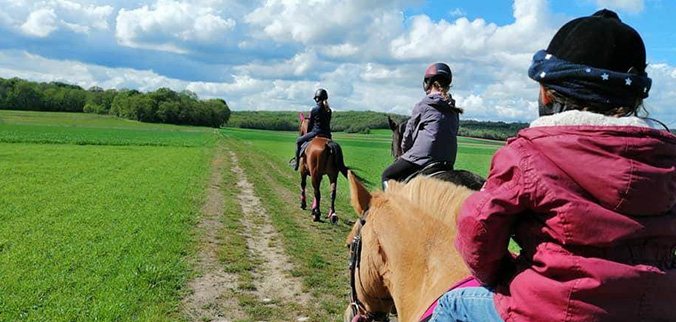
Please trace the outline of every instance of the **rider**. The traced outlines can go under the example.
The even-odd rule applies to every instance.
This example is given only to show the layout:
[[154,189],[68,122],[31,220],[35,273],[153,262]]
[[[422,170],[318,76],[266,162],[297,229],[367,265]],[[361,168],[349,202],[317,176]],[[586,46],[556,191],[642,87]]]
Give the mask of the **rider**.
[[424,73],[423,88],[427,95],[413,109],[412,116],[406,126],[401,145],[404,154],[382,172],[383,189],[387,187],[387,180],[402,180],[421,169],[430,162],[446,162],[452,167],[455,162],[457,150],[457,135],[459,127],[459,115],[463,111],[455,106],[455,102],[448,92],[452,81],[452,73],[449,66],[444,63],[436,63],[429,66]]
[[[554,36],[547,49],[536,53],[528,75],[540,84],[539,117],[494,155],[489,176],[482,190],[467,199],[458,215],[455,245],[473,275],[484,287],[455,289],[442,296],[431,321],[676,321],[676,138],[656,121],[638,116],[643,100],[648,97],[651,81],[646,72],[646,52],[641,36],[611,11],[601,10],[592,16],[575,19],[564,25]],[[518,256],[511,255],[508,248],[511,236],[521,248]]]
[[294,170],[297,171],[299,166],[299,157],[302,144],[313,139],[314,137],[319,136],[331,138],[331,133],[330,124],[332,113],[328,101],[328,94],[326,90],[322,88],[320,88],[315,91],[314,98],[316,105],[311,111],[308,126],[308,132],[304,135],[297,138],[296,143],[295,157]]

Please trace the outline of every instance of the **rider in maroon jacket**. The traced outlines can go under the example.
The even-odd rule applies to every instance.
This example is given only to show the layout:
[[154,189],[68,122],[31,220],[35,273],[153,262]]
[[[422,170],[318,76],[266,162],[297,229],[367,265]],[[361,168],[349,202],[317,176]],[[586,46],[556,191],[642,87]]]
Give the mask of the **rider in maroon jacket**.
[[[647,97],[652,83],[647,76],[645,48],[640,35],[610,11],[604,10],[592,16],[573,20],[559,30],[546,50],[536,54],[528,75],[541,84],[540,117],[496,153],[484,188],[467,199],[458,216],[456,246],[474,276],[484,287],[453,290],[441,298],[432,321],[457,321],[460,315],[471,320],[501,321],[676,321],[676,137],[655,121],[637,116],[643,100]],[[507,250],[511,236],[521,247],[520,255],[515,257]]]

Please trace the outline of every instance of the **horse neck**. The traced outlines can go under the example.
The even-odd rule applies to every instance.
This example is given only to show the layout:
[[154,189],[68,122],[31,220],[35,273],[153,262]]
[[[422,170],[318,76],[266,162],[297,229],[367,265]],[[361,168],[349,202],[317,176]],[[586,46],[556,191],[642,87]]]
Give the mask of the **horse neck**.
[[453,284],[469,274],[461,258],[454,247],[455,229],[435,218],[421,214],[417,214],[428,218],[411,219],[406,213],[416,213],[416,207],[407,206],[382,213],[382,218],[372,228],[376,230],[385,260],[383,280],[396,305],[401,321],[417,321],[430,305]]
[[306,119],[302,121],[299,130],[299,134],[300,136],[304,135],[308,133],[308,125],[309,123],[307,119]]

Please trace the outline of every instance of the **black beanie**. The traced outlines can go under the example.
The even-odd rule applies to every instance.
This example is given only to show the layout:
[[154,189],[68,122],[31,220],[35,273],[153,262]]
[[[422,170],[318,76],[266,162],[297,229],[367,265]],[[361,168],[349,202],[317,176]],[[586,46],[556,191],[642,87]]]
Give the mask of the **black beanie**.
[[646,53],[643,41],[637,31],[622,22],[616,13],[607,9],[603,9],[588,17],[584,17],[573,20],[564,25],[555,35],[547,48],[547,52],[563,60],[583,65],[625,73],[633,67],[636,74],[644,75],[646,66]]

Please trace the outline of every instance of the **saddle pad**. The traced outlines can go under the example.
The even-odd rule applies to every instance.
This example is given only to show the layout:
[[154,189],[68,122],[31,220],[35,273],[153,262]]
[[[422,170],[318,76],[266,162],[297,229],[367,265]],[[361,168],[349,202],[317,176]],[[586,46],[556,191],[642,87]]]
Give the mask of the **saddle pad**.
[[313,140],[309,140],[305,142],[301,145],[300,153],[299,156],[303,156],[305,155],[305,151],[306,149],[312,141]]
[[[469,276],[452,286],[448,291],[456,289],[466,288],[471,287],[478,287],[482,285],[472,276]],[[438,303],[439,298],[432,303],[432,304],[426,311],[423,315],[420,320],[422,322],[426,322],[430,320],[435,309]]]

